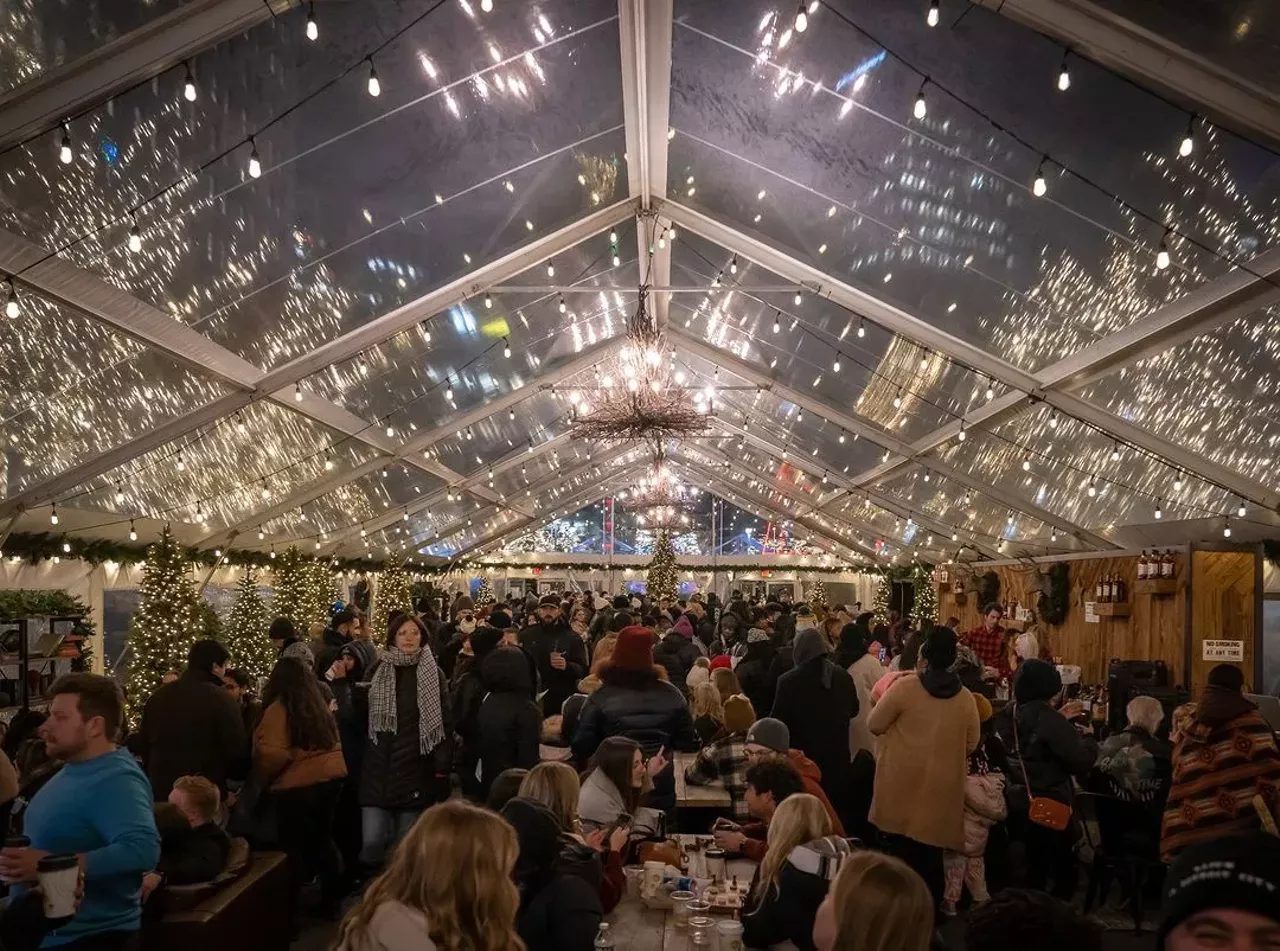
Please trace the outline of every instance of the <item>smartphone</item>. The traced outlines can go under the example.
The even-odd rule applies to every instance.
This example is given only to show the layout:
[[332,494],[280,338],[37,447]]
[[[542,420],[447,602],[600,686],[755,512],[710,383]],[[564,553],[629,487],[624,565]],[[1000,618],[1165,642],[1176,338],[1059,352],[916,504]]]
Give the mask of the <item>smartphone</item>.
[[603,840],[606,844],[618,828],[630,825],[633,819],[632,815],[624,812],[616,818],[614,822],[605,828],[604,833]]

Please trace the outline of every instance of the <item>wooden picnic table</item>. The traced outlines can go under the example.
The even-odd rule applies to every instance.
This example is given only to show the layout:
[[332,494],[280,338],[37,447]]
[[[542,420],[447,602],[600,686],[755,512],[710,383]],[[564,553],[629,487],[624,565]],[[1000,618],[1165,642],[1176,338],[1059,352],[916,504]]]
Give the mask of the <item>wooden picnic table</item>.
[[[667,910],[650,908],[640,898],[638,892],[633,895],[630,890],[606,918],[610,925],[617,951],[688,951],[688,931],[676,931],[672,917]],[[736,875],[742,882],[750,882],[755,873],[756,863],[744,858],[727,860],[727,870],[730,876]],[[675,836],[683,842],[691,841],[692,835]],[[726,915],[712,915],[718,922]]]
[[729,793],[720,782],[710,785],[701,785],[687,784],[684,777],[686,768],[692,764],[696,758],[696,753],[675,752],[674,757],[674,776],[677,807],[688,808],[728,808],[733,804]]

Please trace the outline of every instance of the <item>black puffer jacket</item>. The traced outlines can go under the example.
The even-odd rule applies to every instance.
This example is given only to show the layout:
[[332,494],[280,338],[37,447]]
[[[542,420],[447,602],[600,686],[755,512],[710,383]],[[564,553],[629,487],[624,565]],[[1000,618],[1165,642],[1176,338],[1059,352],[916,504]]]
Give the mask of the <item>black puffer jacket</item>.
[[483,661],[480,678],[488,692],[480,706],[475,729],[476,744],[481,766],[481,798],[486,797],[493,779],[504,770],[511,768],[531,769],[539,760],[540,711],[530,698],[530,670],[525,654],[517,647],[504,647],[496,650]]
[[397,732],[380,732],[375,739],[370,739],[365,725],[365,748],[358,790],[359,805],[387,809],[423,809],[448,797],[452,750],[452,728],[447,687],[443,671],[438,672],[441,713],[444,724],[444,739],[426,755],[419,754],[419,716],[417,700],[417,668],[413,666],[396,667]]
[[753,708],[761,717],[772,708],[776,683],[769,680],[769,671],[775,655],[775,649],[769,641],[757,641],[748,645],[745,656],[738,664],[734,671],[742,688],[743,692],[751,702]]
[[683,693],[685,691],[687,675],[694,665],[701,653],[691,639],[672,630],[654,647],[654,662],[666,669],[670,683]]
[[[793,864],[790,857],[783,864],[778,876],[776,889],[771,886],[760,903],[755,905],[755,892],[759,884],[753,882],[752,909],[742,915],[744,947],[763,948],[790,942],[801,951],[809,951],[815,947],[812,936],[814,921],[818,910],[839,867],[841,856],[849,852],[848,844],[835,837],[828,837],[794,849],[791,854],[817,872],[802,871]],[[827,878],[821,874],[822,865],[808,864],[819,862],[824,858],[828,859]]]
[[693,728],[691,715],[684,695],[670,683],[653,681],[644,686],[604,685],[594,692],[584,704],[572,745],[575,757],[585,763],[604,739],[618,735],[630,737],[647,746],[664,745],[667,750],[693,751],[699,748],[698,738]]

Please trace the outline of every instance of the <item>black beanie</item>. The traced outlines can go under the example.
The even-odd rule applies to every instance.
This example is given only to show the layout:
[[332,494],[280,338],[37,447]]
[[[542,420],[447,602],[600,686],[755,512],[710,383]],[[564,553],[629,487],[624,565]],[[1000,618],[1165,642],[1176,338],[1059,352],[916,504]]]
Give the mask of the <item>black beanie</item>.
[[293,624],[288,618],[278,617],[271,622],[269,629],[269,638],[272,640],[285,640],[296,639],[296,630]]
[[1179,855],[1169,871],[1164,891],[1157,947],[1163,947],[1167,935],[1180,924],[1198,913],[1215,909],[1229,909],[1250,912],[1280,923],[1280,839],[1263,833],[1247,837],[1227,837],[1191,846]]
[[1039,700],[1049,700],[1062,689],[1061,677],[1054,665],[1040,659],[1028,659],[1023,662],[1014,677],[1014,699],[1020,703],[1027,703]]
[[513,626],[512,618],[510,614],[503,610],[493,610],[490,614],[488,620],[488,625],[500,631],[502,631]]
[[957,650],[957,639],[954,631],[945,627],[934,627],[925,637],[919,653],[927,660],[930,669],[937,670],[947,670],[955,663]]

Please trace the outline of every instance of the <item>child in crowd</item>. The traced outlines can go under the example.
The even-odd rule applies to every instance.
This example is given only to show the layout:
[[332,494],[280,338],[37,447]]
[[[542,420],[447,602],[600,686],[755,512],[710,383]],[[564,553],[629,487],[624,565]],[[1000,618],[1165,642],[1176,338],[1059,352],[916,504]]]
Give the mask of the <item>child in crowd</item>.
[[945,890],[941,910],[944,915],[954,915],[963,889],[966,885],[975,905],[988,901],[990,897],[987,891],[984,859],[990,828],[1007,817],[1007,808],[1004,796],[1005,777],[992,765],[988,752],[989,747],[991,707],[986,698],[974,694],[980,718],[984,725],[984,738],[970,756],[965,788],[964,828],[965,840],[963,852],[948,851],[944,854]]

